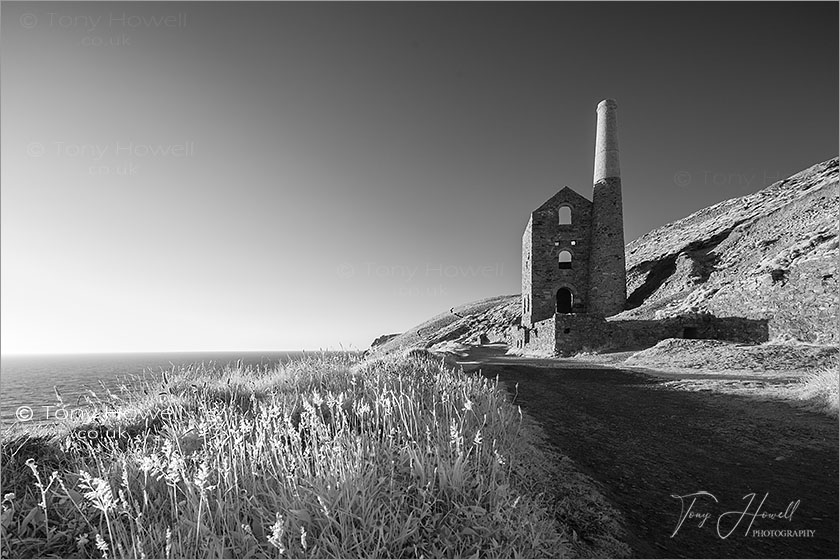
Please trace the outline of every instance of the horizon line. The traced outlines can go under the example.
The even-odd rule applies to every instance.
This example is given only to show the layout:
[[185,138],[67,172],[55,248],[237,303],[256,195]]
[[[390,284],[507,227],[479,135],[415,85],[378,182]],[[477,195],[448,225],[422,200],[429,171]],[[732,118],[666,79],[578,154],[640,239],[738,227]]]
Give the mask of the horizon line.
[[360,349],[346,348],[339,348],[335,349],[325,348],[320,348],[316,349],[296,349],[292,350],[284,349],[235,349],[213,350],[204,349],[194,350],[153,350],[131,351],[102,351],[60,352],[22,352],[0,353],[0,358],[15,357],[52,356],[107,355],[130,354],[165,354],[169,353],[173,354],[178,353],[182,354],[201,353],[234,353],[241,352],[256,353],[263,352],[267,353],[318,352],[360,352],[365,350]]

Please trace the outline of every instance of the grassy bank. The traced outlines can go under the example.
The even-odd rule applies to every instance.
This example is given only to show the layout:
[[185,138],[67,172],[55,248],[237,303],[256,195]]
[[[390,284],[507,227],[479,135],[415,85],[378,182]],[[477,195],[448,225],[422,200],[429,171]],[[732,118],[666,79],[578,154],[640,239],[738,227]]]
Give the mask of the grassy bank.
[[388,358],[354,364],[351,357],[318,357],[264,369],[233,367],[213,369],[200,365],[130,380],[118,394],[100,395],[86,415],[54,430],[5,431],[2,443],[3,557],[466,557],[570,557],[581,553],[614,555],[615,522],[592,523],[583,529],[570,527],[568,520],[598,518],[590,499],[534,491],[533,471],[549,464],[515,406],[506,401],[504,390],[485,379],[449,370],[441,362],[422,357]]
[[822,367],[804,377],[793,390],[797,398],[808,404],[814,409],[837,417],[840,404],[840,362],[836,360],[834,364]]

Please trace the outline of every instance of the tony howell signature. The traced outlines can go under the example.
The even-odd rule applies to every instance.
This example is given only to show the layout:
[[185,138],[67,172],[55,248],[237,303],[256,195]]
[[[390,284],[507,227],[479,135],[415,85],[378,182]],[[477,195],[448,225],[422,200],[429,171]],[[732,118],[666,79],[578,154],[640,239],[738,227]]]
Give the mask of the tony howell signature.
[[[800,500],[791,501],[784,510],[775,512],[762,510],[769,495],[767,492],[757,505],[753,506],[756,501],[757,493],[748,493],[741,500],[749,500],[744,508],[724,512],[717,515],[715,529],[719,538],[725,539],[732,535],[742,524],[746,525],[744,536],[748,535],[756,519],[763,519],[792,521],[793,515],[800,504]],[[681,510],[677,524],[671,536],[672,539],[679,531],[686,521],[690,523],[696,522],[698,528],[703,528],[708,521],[713,518],[713,514],[707,511],[701,511],[698,499],[708,504],[710,500],[717,504],[719,501],[711,492],[700,491],[689,494],[681,495],[672,494],[671,497],[680,501]],[[801,536],[813,536],[814,531],[803,531]]]

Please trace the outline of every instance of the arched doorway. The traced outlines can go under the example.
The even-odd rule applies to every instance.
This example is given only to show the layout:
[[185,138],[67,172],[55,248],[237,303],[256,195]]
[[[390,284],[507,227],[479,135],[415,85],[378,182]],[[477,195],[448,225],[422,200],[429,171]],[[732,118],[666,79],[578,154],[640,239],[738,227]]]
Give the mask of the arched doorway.
[[573,299],[573,293],[567,288],[561,288],[557,291],[556,300],[556,307],[557,313],[572,313]]

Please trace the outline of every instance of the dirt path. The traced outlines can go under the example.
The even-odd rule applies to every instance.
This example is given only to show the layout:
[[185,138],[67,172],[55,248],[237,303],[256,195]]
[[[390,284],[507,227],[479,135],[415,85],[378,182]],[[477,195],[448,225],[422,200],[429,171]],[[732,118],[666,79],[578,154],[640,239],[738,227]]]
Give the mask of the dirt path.
[[[731,395],[678,391],[660,387],[664,379],[633,372],[575,366],[555,361],[501,356],[498,349],[479,349],[457,361],[468,371],[478,369],[486,376],[499,378],[516,397],[516,402],[538,420],[559,450],[574,460],[586,474],[601,483],[604,493],[626,517],[626,540],[637,557],[838,558],[838,420],[796,409],[784,403],[762,401]],[[700,491],[712,494],[698,497],[690,512],[708,517],[687,516],[678,530],[682,502],[674,496],[685,496]],[[789,519],[760,517],[787,511]],[[794,536],[789,531],[811,531],[813,536]],[[757,494],[745,516],[740,516],[748,507],[750,493]],[[684,499],[686,509],[691,505],[691,498]],[[786,531],[758,534],[753,531]]]

